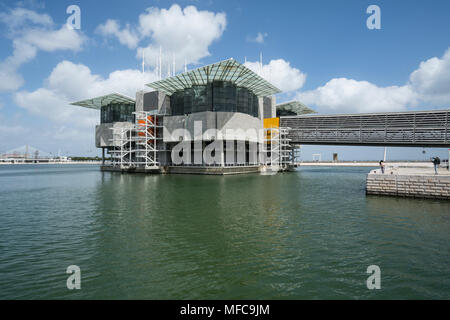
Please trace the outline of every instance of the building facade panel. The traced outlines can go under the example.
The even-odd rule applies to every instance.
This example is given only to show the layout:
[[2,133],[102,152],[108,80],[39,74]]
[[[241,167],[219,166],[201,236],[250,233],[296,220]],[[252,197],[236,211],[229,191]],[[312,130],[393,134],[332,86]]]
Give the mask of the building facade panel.
[[113,134],[114,130],[120,130],[133,127],[133,123],[129,122],[116,122],[112,123],[103,123],[96,126],[95,135],[95,144],[97,148],[114,147],[119,147],[119,141],[113,141],[114,137]]

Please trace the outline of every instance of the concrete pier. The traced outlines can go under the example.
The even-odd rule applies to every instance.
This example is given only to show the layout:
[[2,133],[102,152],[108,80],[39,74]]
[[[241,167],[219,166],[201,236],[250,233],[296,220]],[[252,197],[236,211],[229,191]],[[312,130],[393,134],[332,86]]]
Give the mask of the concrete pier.
[[208,166],[204,167],[186,166],[170,166],[168,171],[172,174],[189,174],[212,175],[231,175],[249,173],[256,173],[260,172],[260,168],[259,164],[254,166],[232,166],[226,167],[216,166],[218,167],[212,166],[208,167]]
[[372,170],[367,176],[366,193],[370,195],[382,195],[406,197],[441,199],[450,200],[450,172],[445,168],[439,168],[437,176],[434,172],[434,168],[391,168],[387,167],[383,175],[380,169]]
[[162,167],[159,169],[149,169],[130,167],[132,168],[122,168],[111,166],[101,166],[101,171],[106,171],[128,173],[159,173],[182,174],[212,175],[228,175],[250,173],[256,173],[260,172],[260,165],[255,165],[253,166],[230,166],[226,167],[216,166],[174,166]]
[[137,168],[133,167],[129,168],[121,168],[116,166],[106,165],[102,165],[100,168],[101,171],[117,172],[128,173],[152,173],[157,174],[162,173],[162,169],[153,169]]

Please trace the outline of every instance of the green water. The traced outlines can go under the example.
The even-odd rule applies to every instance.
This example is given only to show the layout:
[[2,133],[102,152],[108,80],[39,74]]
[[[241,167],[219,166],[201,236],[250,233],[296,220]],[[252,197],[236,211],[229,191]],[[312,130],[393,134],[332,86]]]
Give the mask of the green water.
[[[306,299],[430,299],[450,299],[450,202],[441,201],[365,196],[365,175],[371,168],[325,168],[303,167],[297,172],[266,176],[256,174],[224,177],[184,175],[154,175],[103,173],[96,166],[82,165],[18,165],[0,167],[0,299]],[[66,286],[66,267],[77,264],[81,269],[81,290],[68,290]],[[366,286],[366,268],[374,264],[381,268],[381,290],[368,290]]]

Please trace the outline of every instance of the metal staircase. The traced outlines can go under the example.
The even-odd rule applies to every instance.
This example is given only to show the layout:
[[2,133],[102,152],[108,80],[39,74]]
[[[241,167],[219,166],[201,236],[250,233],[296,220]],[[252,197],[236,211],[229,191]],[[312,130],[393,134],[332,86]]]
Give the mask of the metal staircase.
[[135,168],[152,169],[159,169],[158,154],[158,141],[162,139],[162,135],[158,133],[162,127],[159,123],[161,118],[157,115],[150,112],[142,111],[134,112],[135,118],[135,124],[130,128],[112,128],[113,132],[112,142],[116,147],[108,151],[111,156],[112,165],[121,169]]

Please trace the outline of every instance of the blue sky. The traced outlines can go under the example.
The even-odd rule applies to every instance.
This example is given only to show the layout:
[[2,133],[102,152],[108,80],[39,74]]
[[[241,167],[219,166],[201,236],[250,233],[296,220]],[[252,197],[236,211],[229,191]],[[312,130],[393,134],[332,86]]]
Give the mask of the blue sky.
[[[449,108],[450,102],[450,1],[444,1],[276,1],[82,1],[26,1],[2,1],[0,10],[0,152],[26,144],[51,152],[74,154],[99,154],[94,145],[94,127],[100,116],[94,111],[69,106],[68,102],[118,90],[131,96],[142,82],[156,80],[155,53],[161,45],[168,60],[176,59],[177,72],[182,71],[185,60],[189,69],[232,57],[252,68],[257,68],[260,52],[263,56],[263,75],[285,91],[276,98],[280,102],[297,98],[322,113],[374,112]],[[338,152],[341,159],[380,159],[384,148],[304,146],[304,159],[310,159],[313,153],[321,153],[323,159],[331,159],[332,152]],[[427,149],[425,155],[420,148],[389,148],[388,159],[424,159],[436,154],[447,158],[447,149]],[[81,29],[67,31],[64,25],[68,16],[65,9],[74,3],[81,8]],[[373,3],[381,8],[381,30],[370,30],[366,27],[367,7]],[[146,75],[140,75],[142,50],[148,59]]]

